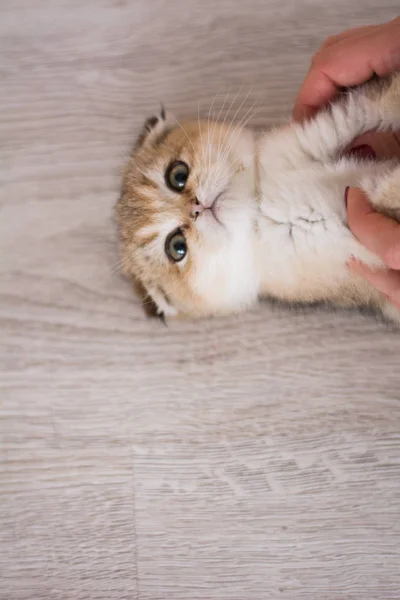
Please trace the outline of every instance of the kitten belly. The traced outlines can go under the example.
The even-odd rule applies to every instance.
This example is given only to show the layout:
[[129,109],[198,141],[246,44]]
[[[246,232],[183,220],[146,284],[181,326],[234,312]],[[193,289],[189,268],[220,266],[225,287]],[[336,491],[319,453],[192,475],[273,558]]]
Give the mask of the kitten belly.
[[378,264],[377,259],[356,241],[348,228],[344,192],[347,185],[354,186],[364,181],[374,182],[385,167],[382,163],[362,163],[349,159],[343,159],[330,166],[313,165],[303,169],[275,173],[269,177],[266,171],[260,186],[259,249],[258,255],[262,282],[260,295],[270,295],[284,300],[310,302],[330,299],[351,290],[353,277],[345,265],[351,254],[369,264]]

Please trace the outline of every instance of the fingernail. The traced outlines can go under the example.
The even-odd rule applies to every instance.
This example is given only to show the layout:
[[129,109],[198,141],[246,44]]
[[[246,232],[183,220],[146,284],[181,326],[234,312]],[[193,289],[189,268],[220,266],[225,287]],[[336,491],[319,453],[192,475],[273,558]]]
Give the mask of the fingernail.
[[369,159],[371,160],[376,159],[376,154],[372,147],[366,144],[365,144],[355,147],[350,150],[349,150],[348,154],[356,157],[362,160],[365,159]]
[[346,263],[349,268],[352,268],[356,263],[357,262],[355,257],[352,254],[347,261]]
[[[348,200],[348,194],[350,187],[351,186],[346,186],[344,194],[344,200],[346,208],[347,210]],[[354,258],[353,256],[352,258]]]
[[358,273],[362,272],[367,267],[364,262],[357,258],[352,255],[351,255],[346,264],[349,269]]

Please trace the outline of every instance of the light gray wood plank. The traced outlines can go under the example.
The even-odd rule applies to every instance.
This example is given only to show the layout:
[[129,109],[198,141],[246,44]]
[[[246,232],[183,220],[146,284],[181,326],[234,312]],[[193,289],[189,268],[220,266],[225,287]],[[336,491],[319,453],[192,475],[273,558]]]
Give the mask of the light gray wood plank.
[[[3,446],[3,463],[0,479],[1,501],[0,520],[1,542],[0,549],[1,599],[42,600],[85,600],[93,598],[104,600],[137,599],[136,547],[131,452],[129,446],[104,444],[96,449],[48,447],[35,438],[30,428],[22,426],[26,439],[15,438]],[[24,416],[27,421],[34,411],[27,409]]]
[[119,191],[120,171],[141,121],[163,101],[178,116],[208,114],[213,99],[215,113],[239,95],[230,112],[240,118],[256,103],[255,128],[285,120],[312,54],[326,36],[348,27],[387,20],[398,14],[398,2],[297,0],[152,1],[96,0],[1,0],[0,5],[0,334],[0,532],[0,600],[163,599],[248,599],[285,598],[373,600],[398,597],[400,533],[399,526],[400,336],[381,323],[357,315],[292,311],[266,305],[240,318],[197,323],[177,322],[166,328],[146,320],[127,283],[118,276],[112,210]]
[[195,445],[182,441],[137,452],[136,465],[138,495],[137,499],[140,597],[144,599],[169,597],[199,599],[287,599],[398,598],[400,579],[398,566],[400,561],[398,514],[400,495],[398,484],[400,465],[398,449],[399,436],[386,439],[383,435],[345,434],[336,431],[327,436],[318,434],[295,437],[252,436],[240,442],[226,437],[218,442]]

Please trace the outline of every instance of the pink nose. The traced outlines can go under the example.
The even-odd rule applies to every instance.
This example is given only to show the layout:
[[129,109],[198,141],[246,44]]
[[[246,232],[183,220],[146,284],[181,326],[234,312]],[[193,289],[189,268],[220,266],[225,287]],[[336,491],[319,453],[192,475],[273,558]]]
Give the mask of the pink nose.
[[190,208],[190,212],[191,216],[195,218],[202,214],[206,209],[197,199],[196,200],[192,202]]

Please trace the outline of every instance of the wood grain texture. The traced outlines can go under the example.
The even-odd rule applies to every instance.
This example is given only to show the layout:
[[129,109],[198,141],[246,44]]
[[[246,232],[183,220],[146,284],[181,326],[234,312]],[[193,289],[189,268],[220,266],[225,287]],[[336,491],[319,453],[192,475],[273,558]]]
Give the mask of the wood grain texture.
[[219,111],[226,96],[245,99],[236,117],[241,118],[255,101],[259,111],[252,121],[258,128],[285,119],[313,52],[325,36],[348,27],[387,20],[398,14],[398,0],[373,1],[321,0],[203,0],[134,0],[1,0],[0,5],[0,166],[1,170],[0,275],[1,363],[0,600],[277,600],[397,600],[400,596],[400,335],[365,316],[293,311],[266,305],[242,318],[200,323],[176,322],[166,328],[145,319],[126,282],[116,272],[117,260],[112,212],[118,193],[121,166],[141,122],[161,100],[178,115],[207,114],[212,102]]

